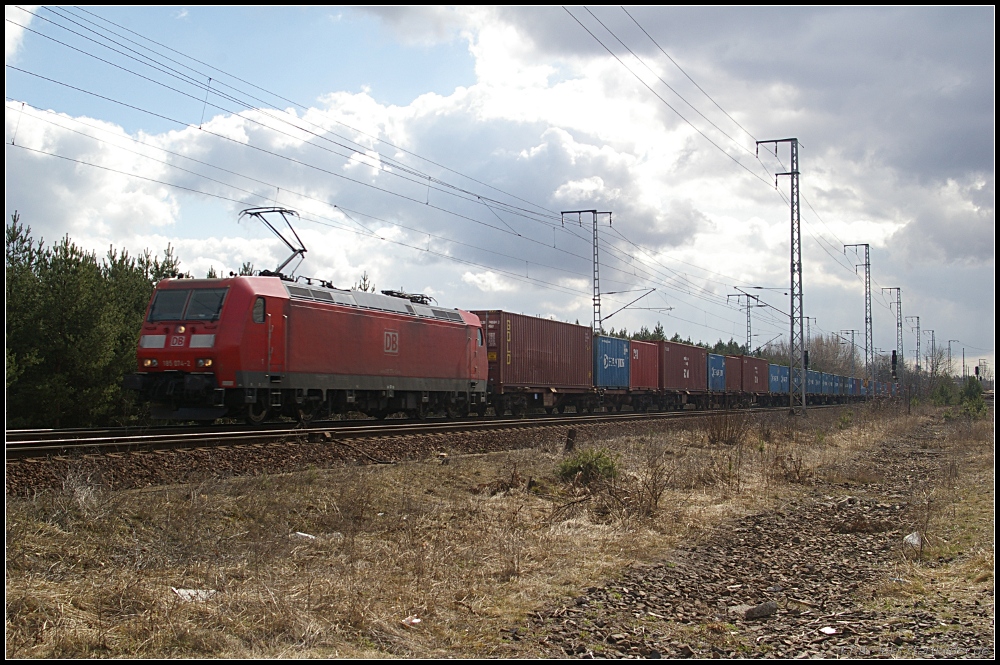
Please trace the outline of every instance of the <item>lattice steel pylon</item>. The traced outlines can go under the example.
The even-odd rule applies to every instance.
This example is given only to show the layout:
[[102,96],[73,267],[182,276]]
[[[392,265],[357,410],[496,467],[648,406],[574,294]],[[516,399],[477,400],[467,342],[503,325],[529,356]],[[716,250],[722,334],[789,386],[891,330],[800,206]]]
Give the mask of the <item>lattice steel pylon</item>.
[[791,163],[789,171],[775,174],[775,184],[777,188],[777,176],[790,176],[790,220],[791,224],[790,263],[790,282],[789,395],[790,411],[806,416],[806,370],[803,310],[803,296],[799,178],[798,141],[796,137],[775,140],[756,141],[758,152],[760,144],[774,144],[774,151],[777,156],[777,143],[788,143],[790,147]]
[[736,297],[739,305],[739,298],[746,298],[747,315],[746,354],[752,356],[752,344],[751,309],[754,307],[760,307],[765,305],[761,305],[759,297],[754,295],[748,294],[736,287],[740,293],[727,295],[727,305],[730,298]]
[[897,336],[896,344],[898,369],[897,372],[897,382],[902,383],[904,379],[905,369],[905,362],[903,332],[903,317],[901,307],[901,287],[882,287],[882,293],[896,291],[896,314]]
[[916,360],[915,362],[918,379],[921,370],[920,355],[920,349],[921,345],[920,340],[920,316],[907,316],[906,320],[915,320],[916,330]]
[[855,348],[856,350],[855,339],[855,333],[860,332],[853,329],[848,330],[841,330],[840,333],[850,333],[851,339],[850,343],[851,345],[851,374],[852,380],[856,375],[856,366],[855,368],[856,357]]
[[870,386],[874,379],[875,356],[873,342],[873,325],[871,303],[870,247],[866,242],[857,244],[845,244],[844,248],[852,247],[856,249],[860,247],[864,247],[865,288],[865,350],[866,380]]
[[[595,209],[583,210],[562,211],[560,215],[573,214],[578,214],[578,221],[582,227],[582,213],[592,213],[593,229],[593,329],[593,335],[599,334],[602,329],[599,264],[598,215],[609,215],[609,226],[612,222],[612,211],[599,211]],[[566,223],[563,217],[562,224]]]

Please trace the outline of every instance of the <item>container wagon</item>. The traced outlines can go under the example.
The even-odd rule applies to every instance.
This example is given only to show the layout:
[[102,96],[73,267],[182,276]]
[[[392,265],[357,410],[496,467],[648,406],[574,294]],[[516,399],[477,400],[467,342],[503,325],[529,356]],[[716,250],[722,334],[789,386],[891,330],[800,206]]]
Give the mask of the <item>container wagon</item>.
[[581,412],[593,410],[597,405],[593,373],[594,354],[591,329],[587,327],[497,310],[478,310],[473,312],[480,320],[485,331],[488,366],[487,397],[496,415],[501,416],[509,410],[513,415],[525,415],[529,409],[542,408],[548,413],[572,407]]

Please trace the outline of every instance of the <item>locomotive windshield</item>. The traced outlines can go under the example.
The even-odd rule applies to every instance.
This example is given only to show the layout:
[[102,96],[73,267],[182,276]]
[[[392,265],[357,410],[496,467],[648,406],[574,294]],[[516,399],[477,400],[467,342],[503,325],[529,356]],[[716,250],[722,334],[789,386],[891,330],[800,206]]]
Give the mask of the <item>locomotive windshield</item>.
[[193,321],[218,320],[228,288],[215,289],[171,290],[157,291],[148,318],[148,322],[184,320]]

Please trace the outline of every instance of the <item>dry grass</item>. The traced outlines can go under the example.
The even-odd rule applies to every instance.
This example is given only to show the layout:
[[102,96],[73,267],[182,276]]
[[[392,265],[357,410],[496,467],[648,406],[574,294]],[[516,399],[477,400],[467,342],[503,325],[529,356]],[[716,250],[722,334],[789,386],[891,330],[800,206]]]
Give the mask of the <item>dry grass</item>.
[[[758,509],[818,474],[837,468],[853,452],[877,440],[889,426],[886,415],[856,410],[848,427],[838,427],[840,415],[816,412],[806,421],[764,414],[726,425],[743,433],[724,444],[709,444],[710,430],[689,427],[598,442],[614,456],[618,472],[612,480],[587,487],[561,481],[556,474],[563,457],[561,440],[540,449],[381,466],[330,469],[125,492],[104,492],[94,478],[69,476],[62,491],[7,501],[6,656],[11,657],[445,657],[526,655],[524,644],[515,655],[499,635],[545,604],[580,592],[637,561],[654,559],[697,530],[727,517]],[[207,599],[188,603],[171,588],[213,590]],[[973,478],[959,465],[957,479]],[[419,617],[419,624],[403,625],[406,617]]]
[[[909,499],[907,532],[918,532],[921,537],[921,548],[901,547],[898,564],[872,592],[873,603],[887,611],[922,604],[944,605],[942,616],[949,616],[949,606],[956,604],[981,607],[985,612],[983,621],[992,628],[995,561],[994,428],[992,419],[975,421],[955,419],[936,426],[936,436],[921,443],[920,447],[934,457],[934,473],[915,485]],[[928,420],[925,410],[918,418]]]

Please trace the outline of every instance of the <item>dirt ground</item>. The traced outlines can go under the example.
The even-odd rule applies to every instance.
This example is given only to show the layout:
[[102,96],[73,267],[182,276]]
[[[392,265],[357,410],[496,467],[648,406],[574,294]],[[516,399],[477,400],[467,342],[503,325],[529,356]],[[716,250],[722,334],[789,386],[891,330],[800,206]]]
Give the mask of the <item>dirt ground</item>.
[[797,419],[767,415],[661,427],[647,431],[581,430],[574,451],[565,451],[565,430],[510,442],[510,451],[472,454],[457,444],[404,463],[363,466],[359,460],[302,471],[206,478],[197,482],[132,489],[113,489],[79,469],[68,469],[60,487],[6,500],[6,657],[850,657],[992,657],[994,652],[994,432],[992,420],[969,421],[935,410],[844,408]]
[[[547,656],[581,655],[663,657],[899,657],[994,658],[994,616],[993,483],[991,451],[963,445],[962,435],[933,418],[922,418],[917,428],[900,436],[892,436],[844,463],[802,493],[785,497],[772,508],[713,526],[652,565],[637,566],[611,583],[596,587],[562,605],[539,612],[525,630],[510,639],[541,642]],[[924,551],[903,543],[911,528],[925,537]]]

